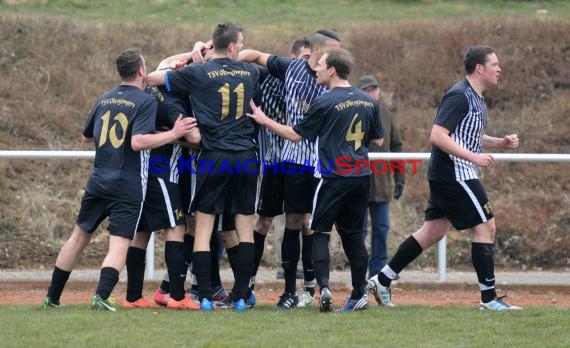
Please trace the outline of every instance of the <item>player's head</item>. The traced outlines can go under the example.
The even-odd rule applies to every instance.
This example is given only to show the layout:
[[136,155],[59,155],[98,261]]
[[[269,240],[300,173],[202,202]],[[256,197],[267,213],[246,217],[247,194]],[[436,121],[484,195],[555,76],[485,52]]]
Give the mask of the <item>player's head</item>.
[[290,54],[290,58],[294,58],[309,59],[311,52],[311,43],[309,39],[305,37],[301,37],[303,38],[296,39],[292,44]]
[[313,35],[310,40],[311,44],[311,55],[316,61],[320,60],[321,56],[327,51],[332,48],[340,48],[340,38],[338,34],[333,31],[325,29],[318,29]]
[[130,48],[123,51],[116,59],[116,64],[117,70],[122,80],[127,82],[133,81],[139,76],[144,78],[146,75],[146,68],[144,58],[142,57],[140,49],[136,48]]
[[240,25],[228,22],[229,23],[218,24],[213,32],[212,37],[213,48],[215,52],[225,54],[232,59],[237,59],[238,53],[244,47],[243,29]]
[[496,85],[501,71],[495,51],[492,47],[484,45],[477,45],[469,48],[464,58],[464,64],[466,73],[471,77],[477,78],[479,80],[483,83],[485,87]]
[[316,73],[317,71],[317,84],[322,85],[329,85],[331,80],[334,79],[347,80],[352,70],[354,63],[354,59],[351,53],[346,50],[339,48],[331,48],[322,56],[318,63]]

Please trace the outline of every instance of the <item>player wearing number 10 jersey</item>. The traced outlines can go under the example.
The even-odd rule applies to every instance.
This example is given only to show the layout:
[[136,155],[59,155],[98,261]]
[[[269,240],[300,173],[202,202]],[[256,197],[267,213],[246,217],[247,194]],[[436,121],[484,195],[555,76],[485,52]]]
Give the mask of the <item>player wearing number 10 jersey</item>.
[[57,258],[48,292],[43,304],[44,308],[59,307],[60,296],[72,270],[81,252],[91,239],[92,233],[105,218],[109,217],[109,250],[102,265],[99,282],[91,303],[91,309],[117,311],[108,297],[119,279],[119,272],[123,269],[129,245],[137,229],[144,200],[147,181],[149,150],[171,142],[189,133],[197,125],[194,119],[178,119],[171,130],[160,134],[154,134],[157,103],[153,97],[144,93],[142,89],[146,75],[145,61],[138,49],[126,49],[116,59],[117,70],[123,82],[114,89],[102,95],[91,112],[83,133],[83,141],[94,140],[96,150],[94,166],[86,187],[77,222],[70,237],[63,246]]
[[[196,191],[191,210],[196,212],[196,225],[193,260],[193,267],[197,282],[202,310],[213,310],[210,278],[210,242],[215,216],[222,213],[235,214],[235,224],[240,242],[239,247],[236,279],[232,294],[234,309],[241,311],[246,309],[245,301],[249,296],[249,283],[254,261],[253,229],[257,183],[257,145],[255,141],[254,124],[245,114],[250,111],[249,102],[253,97],[258,84],[259,72],[258,68],[250,64],[236,61],[239,51],[244,47],[243,29],[232,22],[217,25],[212,36],[214,54],[211,60],[202,64],[194,63],[175,71],[157,71],[149,75],[148,82],[155,85],[164,84],[168,92],[183,95],[189,95],[192,110],[198,122],[202,137],[202,150],[199,156],[198,163]],[[213,164],[210,170],[201,170],[201,163]]]

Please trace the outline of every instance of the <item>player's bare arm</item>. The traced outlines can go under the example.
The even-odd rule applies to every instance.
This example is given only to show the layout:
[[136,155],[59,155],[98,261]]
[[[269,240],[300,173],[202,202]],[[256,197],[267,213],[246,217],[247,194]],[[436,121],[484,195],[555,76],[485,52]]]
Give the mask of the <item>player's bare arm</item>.
[[443,151],[454,156],[455,156],[474,163],[479,166],[484,167],[491,165],[494,161],[493,157],[489,154],[481,153],[482,154],[477,154],[468,150],[454,142],[449,135],[450,131],[444,127],[434,124],[430,136],[430,143],[436,146]]
[[266,116],[264,112],[251,100],[250,105],[252,109],[252,113],[247,113],[247,116],[251,118],[260,125],[269,129],[273,132],[280,136],[296,143],[300,142],[303,138],[299,134],[294,131],[292,127],[285,125],[279,123]]
[[197,123],[195,119],[190,117],[183,118],[180,114],[171,130],[165,132],[150,134],[137,134],[132,137],[131,144],[133,151],[140,151],[146,149],[153,149],[175,141],[180,138],[184,137],[194,129],[197,128]]
[[517,134],[511,134],[505,136],[501,138],[497,137],[493,137],[486,135],[483,136],[483,148],[496,148],[513,149],[519,147],[519,139]]
[[255,63],[262,66],[267,66],[267,62],[270,55],[270,54],[251,49],[246,49],[241,51],[240,50],[237,61],[243,61],[253,63]]
[[198,41],[195,43],[192,51],[178,54],[168,57],[161,61],[156,70],[172,69],[176,69],[186,65],[191,58],[195,62],[200,62],[204,61],[204,56],[207,51],[212,49],[212,42],[211,40],[205,43],[201,41]]

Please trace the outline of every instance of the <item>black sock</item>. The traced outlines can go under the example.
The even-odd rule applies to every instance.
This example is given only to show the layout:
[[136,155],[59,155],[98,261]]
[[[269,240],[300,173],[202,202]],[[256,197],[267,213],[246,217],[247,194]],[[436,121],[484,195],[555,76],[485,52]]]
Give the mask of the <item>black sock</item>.
[[186,278],[187,268],[185,261],[185,246],[183,242],[175,241],[165,241],[165,258],[169,279],[169,291],[172,298],[177,301],[184,299],[185,292],[184,287],[184,283]]
[[312,257],[312,249],[314,234],[308,235],[302,235],[302,251],[301,251],[305,285],[305,291],[308,291],[314,297],[314,286],[306,286],[312,281],[314,285],[315,273],[313,268]]
[[212,300],[212,291],[210,279],[211,251],[195,251],[193,258],[193,272],[197,280],[198,292],[199,299],[207,298],[208,300]]
[[315,276],[318,284],[321,290],[325,287],[329,287],[329,283],[330,269],[329,270],[330,259],[329,244],[330,234],[318,232],[314,234],[312,249],[312,258]]
[[102,299],[107,300],[109,297],[114,287],[119,279],[119,271],[114,268],[110,267],[103,267],[100,272],[100,277],[98,285],[95,293],[101,297]]
[[184,235],[185,256],[185,263],[189,268],[192,263],[193,259],[193,254],[194,236],[187,234]]
[[69,278],[71,272],[66,271],[62,270],[55,265],[52,275],[52,279],[48,288],[47,298],[48,296],[54,304],[59,304],[60,298],[63,290]]
[[160,287],[160,291],[164,293],[169,293],[170,291],[170,285],[169,281],[167,281],[163,279],[161,282]]
[[232,299],[235,301],[242,299],[246,300],[248,298],[250,289],[249,288],[249,282],[254,265],[254,259],[255,247],[253,243],[241,242],[239,244],[239,252],[237,272],[235,283],[232,293]]
[[497,296],[495,288],[494,261],[494,244],[490,243],[478,243],[472,242],[472,262],[476,272],[481,292],[481,301],[485,303],[489,302],[495,299]]
[[300,243],[299,238],[300,230],[294,230],[285,228],[281,248],[282,266],[284,271],[285,285],[285,292],[295,293],[296,287],[296,282],[297,266],[300,255]]
[[134,302],[142,298],[144,278],[146,250],[144,249],[133,247],[129,247],[126,260],[127,276],[127,281],[126,300],[130,302]]
[[234,277],[234,282],[237,275],[237,269],[239,254],[239,244],[235,246],[230,248],[226,248],[226,253],[228,257],[228,261],[232,270]]
[[252,273],[252,277],[253,276],[257,275],[257,272],[261,262],[264,251],[264,250],[266,235],[261,234],[255,231],[254,232],[254,241],[255,251],[254,268]]
[[[401,243],[396,253],[389,262],[388,265],[397,275],[408,265],[414,260],[421,254],[423,250],[421,246],[412,235],[405,240]],[[378,275],[379,282],[385,287],[389,287],[391,283],[392,279],[388,278],[384,273],[380,272]]]
[[221,286],[220,270],[219,255],[220,248],[219,247],[219,241],[216,230],[214,231],[210,240],[211,260],[211,266],[210,270],[211,274],[210,273],[211,286],[214,290],[217,287]]
[[366,292],[366,274],[368,258],[368,254],[360,231],[353,233],[340,233],[343,248],[350,264],[353,290],[352,289],[351,299],[360,299]]

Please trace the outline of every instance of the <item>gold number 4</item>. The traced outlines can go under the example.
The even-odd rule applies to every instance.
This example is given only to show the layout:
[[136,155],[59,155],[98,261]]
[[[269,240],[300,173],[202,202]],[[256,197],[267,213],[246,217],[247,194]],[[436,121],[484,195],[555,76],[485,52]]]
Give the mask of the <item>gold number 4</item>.
[[[358,115],[359,114],[355,114],[351,122],[348,130],[346,136],[346,140],[349,141],[354,141],[355,151],[359,149],[360,148],[365,134],[362,130],[362,124],[360,120],[357,121]],[[353,130],[354,127],[354,132]]]
[[[109,130],[109,123],[111,114],[108,110],[101,118],[103,121],[99,143],[99,147],[103,146],[106,142],[108,136],[111,143],[114,148],[119,148],[124,142],[128,125],[128,120],[124,113],[118,113],[113,119],[115,122]],[[116,127],[118,123],[121,127],[122,133],[122,137],[118,139]]]
[[[229,83],[225,83],[222,87],[220,87],[218,91],[222,97],[222,101],[221,120],[225,119],[230,113],[230,88]],[[244,112],[244,84],[240,83],[233,91],[237,96],[236,110],[236,114],[235,118],[238,119],[243,116]]]

